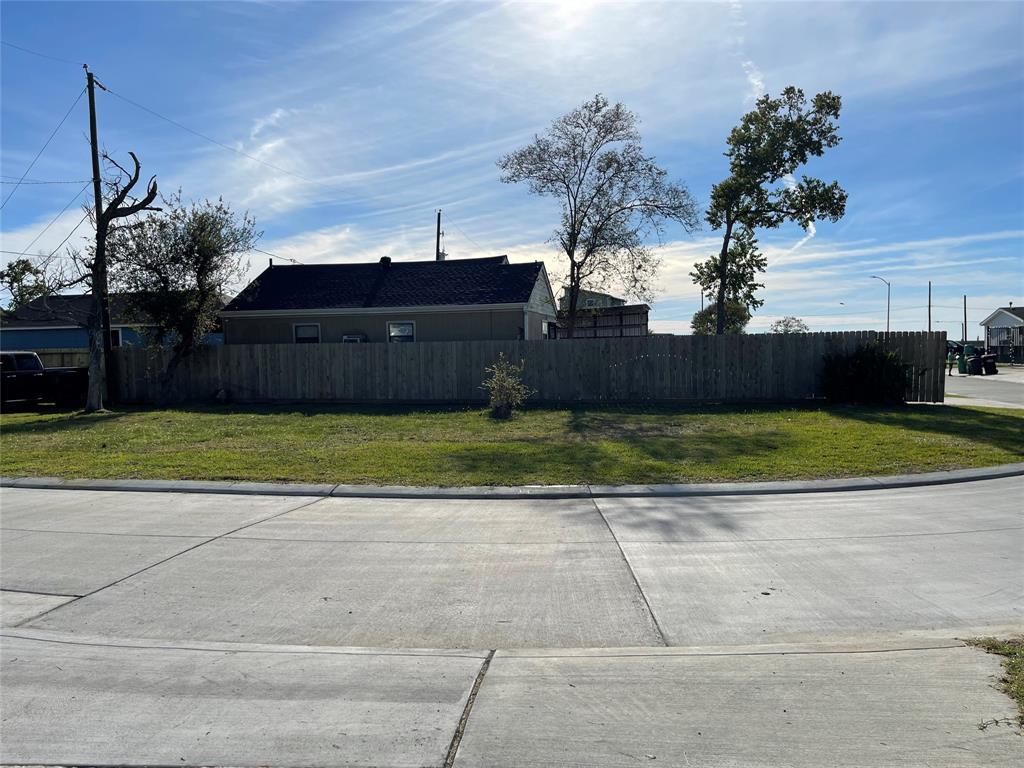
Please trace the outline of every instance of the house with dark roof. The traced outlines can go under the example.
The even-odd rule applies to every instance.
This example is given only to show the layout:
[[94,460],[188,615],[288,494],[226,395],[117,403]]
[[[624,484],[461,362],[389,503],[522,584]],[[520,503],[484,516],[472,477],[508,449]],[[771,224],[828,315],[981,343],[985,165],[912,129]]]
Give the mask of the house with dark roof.
[[536,340],[547,338],[556,321],[555,302],[545,268],[541,262],[511,264],[505,256],[483,258],[401,262],[386,257],[367,264],[270,265],[221,311],[226,343],[392,343],[467,340]]
[[[11,350],[88,349],[88,323],[93,301],[93,294],[69,294],[39,297],[7,312],[0,319],[0,348]],[[126,297],[120,294],[110,294],[110,301],[112,345],[141,344],[147,323],[135,317],[128,311]]]
[[[0,348],[7,350],[28,350],[32,351],[88,349],[88,324],[94,301],[92,294],[59,294],[36,298],[0,316]],[[128,305],[132,294],[111,293],[109,297],[111,321],[111,345],[115,347],[126,345],[144,345],[149,342],[147,331],[155,327],[150,319],[138,316]],[[218,327],[203,339],[203,344],[219,344],[224,340]]]
[[998,354],[1001,362],[1008,362],[1011,358],[1019,361],[1024,358],[1024,308],[1014,307],[1011,302],[1007,307],[999,307],[979,324],[985,328],[985,346]]

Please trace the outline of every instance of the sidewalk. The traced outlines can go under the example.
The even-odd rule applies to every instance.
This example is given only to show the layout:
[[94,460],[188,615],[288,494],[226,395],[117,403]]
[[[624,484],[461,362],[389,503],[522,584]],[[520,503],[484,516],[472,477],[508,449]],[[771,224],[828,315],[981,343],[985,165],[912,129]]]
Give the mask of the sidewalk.
[[936,768],[1018,766],[1021,748],[1012,701],[989,683],[999,672],[999,658],[955,642],[930,639],[894,645],[607,649],[540,651],[389,651],[357,648],[181,643],[62,636],[27,630],[5,632],[5,718],[0,761],[6,764],[206,765],[443,766],[494,768],[502,766],[699,766],[706,768],[761,766],[877,768],[896,765],[928,765]]

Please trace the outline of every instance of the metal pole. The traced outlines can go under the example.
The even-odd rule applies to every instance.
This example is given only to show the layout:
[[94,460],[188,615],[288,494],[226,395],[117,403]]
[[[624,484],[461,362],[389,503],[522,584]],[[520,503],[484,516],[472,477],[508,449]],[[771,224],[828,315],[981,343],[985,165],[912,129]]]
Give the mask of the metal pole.
[[888,334],[890,330],[890,305],[891,289],[891,285],[887,282],[887,310],[886,333]]
[[932,306],[932,284],[930,280],[928,282],[928,331],[931,332],[932,330],[932,316],[931,312]]
[[891,287],[890,282],[879,276],[872,275],[871,279],[878,279],[887,285],[887,300],[886,323],[886,333],[889,334],[890,324],[890,309]]
[[963,294],[963,343],[966,344],[967,338],[967,296]]

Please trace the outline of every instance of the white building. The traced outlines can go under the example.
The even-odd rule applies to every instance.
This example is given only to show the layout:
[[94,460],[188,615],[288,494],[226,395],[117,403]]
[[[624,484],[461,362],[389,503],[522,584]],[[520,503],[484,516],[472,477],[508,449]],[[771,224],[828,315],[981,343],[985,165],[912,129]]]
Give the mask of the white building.
[[1012,352],[1014,361],[1024,361],[1024,308],[1014,307],[1011,302],[1008,307],[1002,307],[997,309],[979,324],[985,328],[985,346],[997,352],[1001,361],[1009,361]]

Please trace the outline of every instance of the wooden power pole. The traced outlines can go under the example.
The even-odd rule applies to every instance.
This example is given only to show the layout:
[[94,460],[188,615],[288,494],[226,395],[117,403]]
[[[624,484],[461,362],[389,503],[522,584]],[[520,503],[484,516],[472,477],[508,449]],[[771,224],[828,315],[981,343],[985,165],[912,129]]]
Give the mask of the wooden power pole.
[[[148,182],[145,196],[139,201],[128,197],[139,181],[141,166],[134,153],[129,152],[134,165],[132,172],[124,171],[128,181],[116,183],[110,204],[104,205],[100,172],[100,158],[95,100],[95,87],[106,90],[95,78],[87,66],[83,65],[86,73],[89,110],[91,157],[95,203],[94,215],[96,230],[95,251],[90,270],[94,303],[94,319],[90,323],[90,349],[89,386],[86,407],[87,411],[102,410],[104,398],[113,388],[109,386],[108,375],[111,368],[111,344],[106,241],[111,224],[115,219],[127,217],[146,210],[160,210],[149,206],[157,197],[158,189],[154,176]],[[101,338],[95,338],[98,332]]]
[[[96,238],[92,272],[92,288],[95,310],[98,314],[100,329],[102,336],[102,357],[97,374],[102,399],[107,383],[107,373],[110,369],[111,345],[109,301],[106,256],[106,227],[101,225],[103,206],[101,183],[99,149],[95,96],[96,81],[92,72],[83,64],[86,72],[89,114],[91,158],[94,196],[94,215],[96,227]],[[102,400],[98,404],[90,402],[89,407],[102,408]]]
[[439,262],[444,260],[445,255],[441,249],[441,238],[442,234],[441,223],[442,211],[438,208],[437,214],[435,254],[435,260]]

